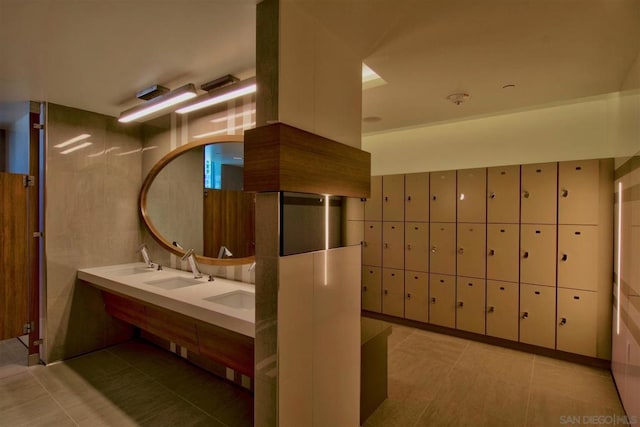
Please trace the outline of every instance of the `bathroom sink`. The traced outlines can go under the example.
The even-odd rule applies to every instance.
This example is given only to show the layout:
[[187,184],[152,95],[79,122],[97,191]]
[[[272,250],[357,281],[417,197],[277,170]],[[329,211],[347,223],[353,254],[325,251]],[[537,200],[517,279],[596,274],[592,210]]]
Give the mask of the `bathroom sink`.
[[204,300],[234,308],[247,310],[251,310],[255,309],[255,294],[247,291],[238,290],[206,298]]
[[116,276],[124,276],[136,274],[152,272],[156,271],[155,267],[149,268],[145,266],[127,266],[129,267],[124,267],[112,270],[110,273]]
[[192,278],[182,277],[177,276],[175,277],[171,277],[160,279],[143,282],[146,284],[157,287],[162,289],[169,290],[175,289],[201,284],[202,282],[198,280]]

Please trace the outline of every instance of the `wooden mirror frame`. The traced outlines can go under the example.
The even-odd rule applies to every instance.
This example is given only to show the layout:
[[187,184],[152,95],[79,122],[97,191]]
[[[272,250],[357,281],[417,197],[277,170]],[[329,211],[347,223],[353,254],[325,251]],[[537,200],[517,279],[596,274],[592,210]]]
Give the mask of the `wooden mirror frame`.
[[[163,248],[175,255],[182,257],[186,252],[178,248],[173,245],[162,236],[149,217],[147,206],[147,198],[150,187],[154,180],[163,168],[169,163],[184,153],[192,149],[212,144],[245,142],[243,135],[221,135],[205,139],[193,141],[183,145],[171,151],[161,158],[151,169],[147,175],[142,185],[139,196],[139,214],[144,224],[155,241]],[[255,256],[244,257],[240,258],[229,258],[221,259],[202,256],[196,254],[196,259],[203,264],[223,266],[249,264],[255,262]]]

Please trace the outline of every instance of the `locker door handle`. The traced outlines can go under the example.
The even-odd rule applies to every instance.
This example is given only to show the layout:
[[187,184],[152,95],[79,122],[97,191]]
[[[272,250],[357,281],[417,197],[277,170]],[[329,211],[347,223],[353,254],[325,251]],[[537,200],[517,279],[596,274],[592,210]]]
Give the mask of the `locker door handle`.
[[432,253],[436,253],[437,249],[437,248],[436,246],[432,246],[431,251]]
[[567,319],[566,318],[562,318],[561,323],[560,321],[560,326],[562,326],[566,324],[567,323]]
[[561,258],[562,261],[567,261],[568,257],[568,255],[567,254],[563,254]]
[[495,311],[495,307],[493,306],[489,306],[487,312],[489,313],[493,313]]
[[437,298],[433,297],[432,296],[431,301],[434,305],[436,303],[436,299]]
[[407,293],[407,299],[410,299],[411,298],[411,294],[409,293]]
[[528,251],[524,251],[523,256],[523,258],[528,258],[529,256],[529,255]]
[[521,317],[523,319],[527,319],[528,317],[528,312],[524,312]]
[[568,190],[564,189],[562,189],[561,192],[561,196],[565,198],[568,197],[568,192],[569,194]]
[[458,253],[461,254],[465,253],[464,252],[464,247],[463,249],[462,247],[458,249]]
[[494,256],[495,252],[493,249],[491,249],[488,251],[488,255],[490,256]]
[[494,199],[496,195],[495,192],[491,192],[489,196],[490,199]]
[[407,250],[411,250],[412,248],[411,249],[411,244],[407,244]]
[[458,306],[458,307],[462,308],[464,305],[463,301],[459,301]]
[[523,197],[525,198],[529,198],[530,194],[528,191],[523,191]]

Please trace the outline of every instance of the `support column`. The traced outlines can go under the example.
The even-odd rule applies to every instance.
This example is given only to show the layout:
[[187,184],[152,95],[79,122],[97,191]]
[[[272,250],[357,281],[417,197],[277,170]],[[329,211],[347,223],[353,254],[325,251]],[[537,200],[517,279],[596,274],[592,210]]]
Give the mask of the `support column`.
[[[256,253],[255,426],[359,426],[360,383],[360,247],[355,246],[280,257],[280,192],[258,193],[256,200]],[[359,149],[361,145],[361,60],[323,26],[299,0],[263,0],[257,7],[257,73],[258,91],[256,101],[257,127],[280,122]]]

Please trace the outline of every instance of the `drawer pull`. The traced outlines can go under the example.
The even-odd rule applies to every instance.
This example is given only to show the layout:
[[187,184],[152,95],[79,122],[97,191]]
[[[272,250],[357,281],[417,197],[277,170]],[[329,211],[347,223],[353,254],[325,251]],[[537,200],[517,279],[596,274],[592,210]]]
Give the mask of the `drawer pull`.
[[437,197],[435,194],[432,196],[432,200],[436,201]]
[[529,198],[530,194],[528,191],[523,191],[523,197],[525,198]]
[[562,318],[561,323],[560,321],[560,326],[564,326],[567,322],[567,319],[566,318]]
[[388,295],[388,291],[386,288],[384,291],[384,295]]
[[567,254],[563,254],[561,258],[562,261],[567,261],[568,257],[568,255]]
[[465,253],[464,252],[464,247],[463,249],[462,247],[458,249],[458,253],[461,254]]
[[561,192],[561,196],[565,198],[568,197],[568,192],[569,194],[568,190],[564,189],[562,189]]
[[412,248],[411,249],[411,244],[407,244],[407,250],[411,250]]
[[431,301],[434,305],[436,303],[436,299],[437,298],[433,297],[432,296]]
[[523,254],[523,258],[528,258],[529,256],[528,250],[527,252],[526,250]]
[[411,298],[411,294],[409,293],[407,293],[407,299],[410,299]]
[[389,198],[387,197],[389,196],[385,196],[384,198],[385,202],[387,202]]
[[527,319],[528,317],[528,312],[523,312],[522,316],[520,317],[523,319]]
[[462,308],[464,305],[463,301],[461,301],[458,303],[458,307]]
[[491,248],[488,252],[489,257],[490,256],[494,256],[495,255],[495,251],[492,249]]
[[407,201],[411,201],[411,196],[409,196],[411,195],[407,196]]
[[495,307],[493,306],[489,306],[487,310],[488,313],[493,313],[495,311]]
[[390,248],[389,247],[388,243],[384,243],[384,248],[386,249]]

